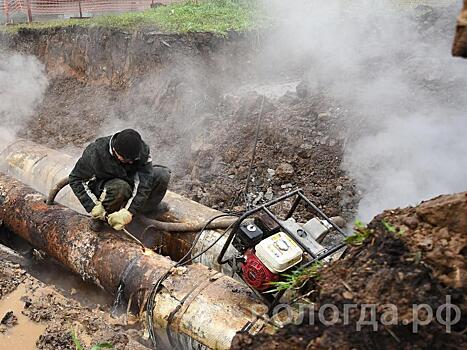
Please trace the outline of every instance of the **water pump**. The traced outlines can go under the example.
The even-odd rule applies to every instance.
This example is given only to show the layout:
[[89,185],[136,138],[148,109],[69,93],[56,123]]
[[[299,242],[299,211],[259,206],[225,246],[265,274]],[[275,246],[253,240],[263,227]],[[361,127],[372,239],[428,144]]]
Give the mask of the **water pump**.
[[[305,267],[319,260],[328,260],[331,255],[345,246],[342,241],[328,245],[322,245],[323,240],[330,231],[337,232],[343,239],[346,235],[336,223],[342,225],[342,221],[329,218],[305,196],[301,190],[296,190],[247,212],[240,217],[233,227],[218,259],[219,264],[229,263],[236,274],[265,302],[272,308],[282,298],[283,292],[274,292],[274,282],[284,280],[283,274],[290,273],[299,268]],[[291,197],[295,198],[287,215],[282,219],[275,215],[269,208],[280,202],[287,200]],[[297,222],[293,216],[301,203],[315,215],[312,219],[303,224]],[[233,257],[225,259],[225,253],[231,244],[238,253]]]

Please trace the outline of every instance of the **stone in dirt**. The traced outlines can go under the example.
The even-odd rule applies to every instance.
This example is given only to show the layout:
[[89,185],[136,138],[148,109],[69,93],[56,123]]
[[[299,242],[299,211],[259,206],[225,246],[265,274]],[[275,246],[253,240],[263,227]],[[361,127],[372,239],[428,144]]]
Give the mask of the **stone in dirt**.
[[291,179],[295,172],[293,166],[289,163],[281,163],[276,169],[276,174],[280,179],[285,180]]
[[4,325],[9,328],[15,326],[18,322],[17,318],[14,314],[13,311],[8,311],[3,317],[0,322],[0,324]]
[[273,199],[274,195],[273,191],[271,187],[268,187],[266,192],[264,196],[264,199],[267,201],[271,201]]

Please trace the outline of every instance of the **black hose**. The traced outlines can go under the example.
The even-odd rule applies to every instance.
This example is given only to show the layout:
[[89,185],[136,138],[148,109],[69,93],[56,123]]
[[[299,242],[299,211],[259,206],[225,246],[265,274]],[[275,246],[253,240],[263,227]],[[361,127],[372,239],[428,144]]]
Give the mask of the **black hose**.
[[46,202],[47,205],[53,205],[56,197],[61,190],[66,186],[69,185],[69,179],[70,178],[66,177],[62,179],[50,190]]
[[[147,225],[147,228],[153,228],[160,231],[173,232],[196,232],[201,230],[210,229],[225,229],[229,227],[234,221],[230,220],[225,220],[219,221],[214,223],[211,219],[207,220],[208,225],[206,228],[206,222],[183,222],[179,223],[165,222],[144,217],[141,217],[141,221]],[[69,179],[67,177],[60,180],[50,191],[47,198],[46,203],[49,205],[53,205],[56,197],[63,188],[69,184]]]

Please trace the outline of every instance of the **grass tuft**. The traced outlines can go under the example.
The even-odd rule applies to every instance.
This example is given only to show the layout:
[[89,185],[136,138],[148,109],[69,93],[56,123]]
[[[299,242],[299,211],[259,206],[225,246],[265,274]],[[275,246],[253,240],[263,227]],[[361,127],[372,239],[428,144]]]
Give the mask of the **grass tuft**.
[[402,229],[395,226],[384,220],[380,221],[387,232],[392,233],[396,235],[401,236],[405,234],[405,230]]
[[[81,343],[78,338],[75,331],[71,331],[71,336],[76,349],[77,350],[85,350],[81,344]],[[89,350],[113,349],[113,345],[109,343],[99,343],[95,345]]]
[[275,288],[269,292],[273,293],[290,289],[299,289],[307,282],[312,279],[315,280],[320,280],[320,271],[324,264],[320,261],[318,261],[306,268],[301,268],[297,270],[290,274],[284,274],[281,276],[285,279],[282,281],[273,282],[269,283]]
[[356,220],[355,224],[354,225],[354,234],[345,238],[346,243],[351,245],[358,246],[362,245],[365,240],[373,234],[372,230],[368,229],[366,225],[359,220]]

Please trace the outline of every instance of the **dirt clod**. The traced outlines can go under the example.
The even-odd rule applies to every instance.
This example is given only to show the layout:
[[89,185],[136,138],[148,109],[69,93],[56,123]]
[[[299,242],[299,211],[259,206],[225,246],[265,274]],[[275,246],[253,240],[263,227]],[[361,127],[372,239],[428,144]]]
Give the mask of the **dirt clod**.
[[8,311],[3,317],[0,322],[0,324],[10,328],[11,327],[15,326],[17,323],[17,318],[14,314],[13,311]]
[[287,180],[292,178],[294,174],[294,169],[292,165],[288,163],[282,163],[276,168],[276,172],[275,172],[278,177],[283,180]]

